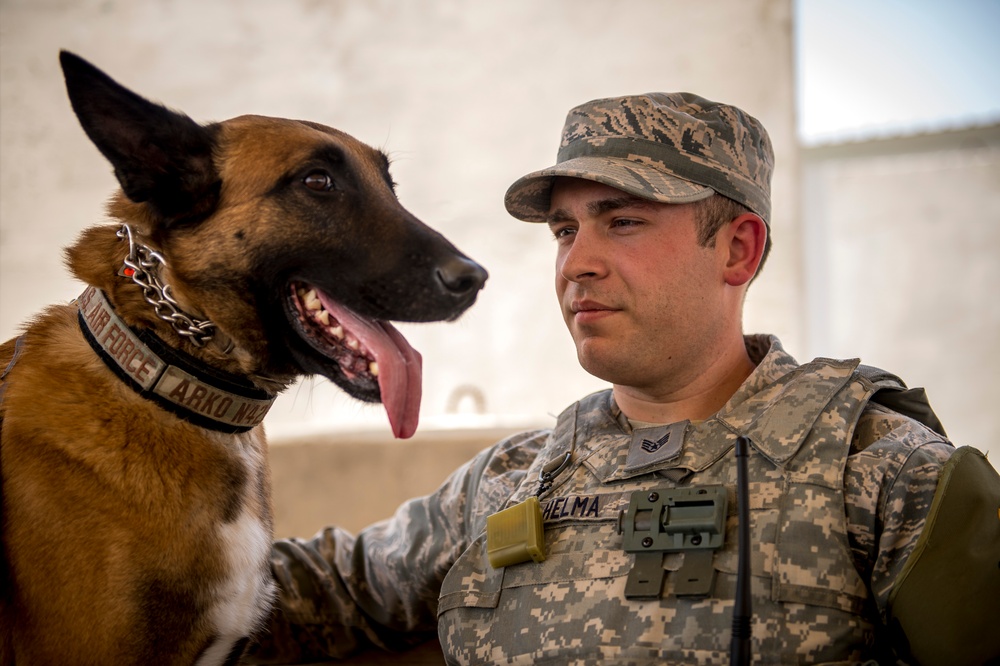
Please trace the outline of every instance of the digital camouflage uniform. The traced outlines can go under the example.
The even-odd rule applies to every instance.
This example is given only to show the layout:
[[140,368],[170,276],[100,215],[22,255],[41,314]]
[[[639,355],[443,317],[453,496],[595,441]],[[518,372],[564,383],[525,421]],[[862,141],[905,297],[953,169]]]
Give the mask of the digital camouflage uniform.
[[[954,450],[944,437],[917,422],[870,401],[876,386],[855,371],[856,361],[816,361],[799,367],[774,337],[750,336],[746,346],[757,367],[721,411],[706,421],[632,430],[607,391],[591,395],[563,412],[554,429],[518,434],[486,450],[456,472],[432,495],[405,503],[392,518],[353,536],[332,526],[308,541],[294,539],[275,543],[272,565],[282,591],[270,632],[257,651],[257,659],[290,662],[344,655],[367,643],[394,648],[425,638],[436,629],[449,663],[572,664],[728,664],[736,564],[735,438],[749,436],[753,655],[758,663],[853,663],[886,658],[887,637],[881,629],[888,594],[921,529],[942,466]],[[715,582],[709,597],[679,597],[672,593],[685,553],[667,553],[662,562],[667,572],[660,599],[626,599],[623,586],[636,557],[624,551],[617,524],[633,490],[724,484],[730,493],[725,545],[714,554]],[[537,492],[540,468],[572,450],[572,462],[542,495],[547,560],[493,569],[485,558],[486,517]]]

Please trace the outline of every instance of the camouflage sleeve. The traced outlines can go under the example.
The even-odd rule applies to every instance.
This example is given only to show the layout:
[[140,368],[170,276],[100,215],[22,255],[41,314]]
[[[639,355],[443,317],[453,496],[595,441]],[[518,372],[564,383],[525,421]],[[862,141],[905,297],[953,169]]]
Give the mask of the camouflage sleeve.
[[343,657],[370,646],[399,651],[435,635],[438,597],[441,584],[451,565],[478,534],[488,515],[510,495],[544,442],[546,431],[518,434],[486,450],[453,473],[434,494],[405,502],[390,519],[374,524],[354,536],[338,527],[327,527],[311,539],[278,540],[273,545],[271,561],[273,574],[279,588],[279,596],[268,625],[248,651],[247,663],[304,663]]
[[955,450],[950,442],[916,422],[879,405],[871,404],[859,420],[845,476],[845,490],[849,535],[856,566],[869,585],[881,619],[885,621],[888,596],[923,528],[942,468]]

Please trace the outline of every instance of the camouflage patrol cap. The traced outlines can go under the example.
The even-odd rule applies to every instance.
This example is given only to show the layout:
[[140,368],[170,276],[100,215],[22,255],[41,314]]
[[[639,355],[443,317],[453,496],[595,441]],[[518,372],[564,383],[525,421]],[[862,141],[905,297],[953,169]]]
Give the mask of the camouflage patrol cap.
[[773,168],[773,151],[766,131],[759,121],[736,107],[710,101],[691,93],[650,93],[642,95],[608,98],[591,101],[572,109],[567,116],[555,166],[528,174],[515,182],[505,194],[505,207],[517,219],[533,222],[546,222],[553,179],[557,176],[575,177],[606,184],[642,198],[668,203],[689,203],[703,199],[716,192],[736,201],[770,222],[770,181]]

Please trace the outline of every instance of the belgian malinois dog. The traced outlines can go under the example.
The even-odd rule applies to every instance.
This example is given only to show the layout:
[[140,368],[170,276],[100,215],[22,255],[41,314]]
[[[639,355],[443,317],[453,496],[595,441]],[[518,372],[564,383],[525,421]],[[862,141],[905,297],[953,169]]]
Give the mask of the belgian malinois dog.
[[302,375],[321,374],[361,400],[383,402],[396,437],[409,437],[417,426],[422,360],[389,321],[453,320],[474,302],[487,273],[402,207],[397,199],[385,155],[338,130],[311,122],[248,115],[205,125],[138,96],[74,54],[60,55],[71,105],[87,135],[111,163],[121,187],[107,207],[114,224],[90,228],[65,252],[69,269],[88,286],[73,303],[48,307],[24,327],[22,336],[1,346],[2,589],[0,596],[0,650],[5,664],[219,664],[235,662],[269,611],[273,590],[268,562],[272,530],[269,471],[261,422],[275,395]]

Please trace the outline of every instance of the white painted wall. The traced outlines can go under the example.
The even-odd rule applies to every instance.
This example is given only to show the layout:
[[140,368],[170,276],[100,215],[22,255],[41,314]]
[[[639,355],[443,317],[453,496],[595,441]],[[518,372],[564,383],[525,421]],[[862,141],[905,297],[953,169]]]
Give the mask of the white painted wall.
[[[325,381],[309,381],[288,391],[267,419],[273,450],[279,534],[304,534],[328,522],[356,528],[385,515],[406,496],[431,489],[480,440],[473,434],[455,458],[456,434],[435,436],[441,427],[496,427],[478,438],[528,424],[547,424],[567,403],[601,385],[578,368],[551,289],[554,247],[545,229],[511,220],[502,208],[502,195],[513,179],[552,162],[566,110],[591,98],[652,90],[687,90],[740,105],[766,123],[778,154],[774,188],[774,254],[747,299],[747,330],[776,332],[801,361],[814,355],[856,356],[898,372],[912,384],[925,386],[956,443],[972,443],[1000,458],[996,417],[1000,302],[991,292],[1000,281],[997,144],[973,145],[971,158],[949,150],[851,160],[809,152],[801,215],[799,161],[795,137],[790,0],[624,0],[613,3],[596,0],[282,0],[0,0],[0,340],[14,335],[19,323],[44,304],[72,299],[81,289],[61,267],[61,250],[82,228],[102,220],[102,205],[115,185],[109,166],[87,140],[69,108],[57,63],[57,49],[68,48],[90,59],[128,86],[205,122],[250,112],[311,119],[338,127],[390,152],[402,202],[491,270],[491,280],[477,307],[456,324],[402,327],[425,358],[424,425],[406,456],[391,442],[382,410],[353,403]],[[465,385],[482,391],[489,416],[447,415],[449,398]],[[322,433],[365,429],[372,435],[333,438]],[[367,483],[379,495],[358,500]],[[320,452],[315,444],[347,442]]]
[[1000,459],[1000,421],[996,414],[1000,394],[1000,302],[996,293],[1000,272],[1000,124],[982,128],[813,149],[803,152],[803,221],[808,267],[807,354],[840,357],[861,356],[865,362],[897,373],[911,386],[924,386],[933,405],[955,445],[971,445],[988,452],[995,467]]
[[[554,247],[544,228],[511,220],[502,207],[502,195],[513,179],[553,162],[567,109],[592,98],[628,93],[686,90],[743,107],[768,126],[777,154],[773,230],[776,246],[765,273],[752,289],[747,308],[747,330],[777,332],[795,354],[803,349],[797,197],[797,151],[794,134],[790,0],[722,0],[700,3],[671,0],[503,0],[407,0],[0,0],[0,340],[13,335],[19,322],[46,303],[70,300],[81,290],[63,271],[59,251],[83,228],[102,219],[102,204],[115,186],[109,167],[81,131],[66,100],[57,61],[57,49],[68,48],[87,58],[136,91],[206,122],[250,112],[309,119],[335,126],[391,153],[402,203],[491,270],[491,279],[478,305],[457,324],[401,327],[425,358],[423,427],[548,423],[567,403],[602,385],[579,369],[556,306],[551,279]],[[301,430],[387,428],[382,410],[351,402],[325,381],[308,381],[284,394],[266,422],[277,439]],[[449,396],[469,384],[484,394],[488,417],[446,417]]]

